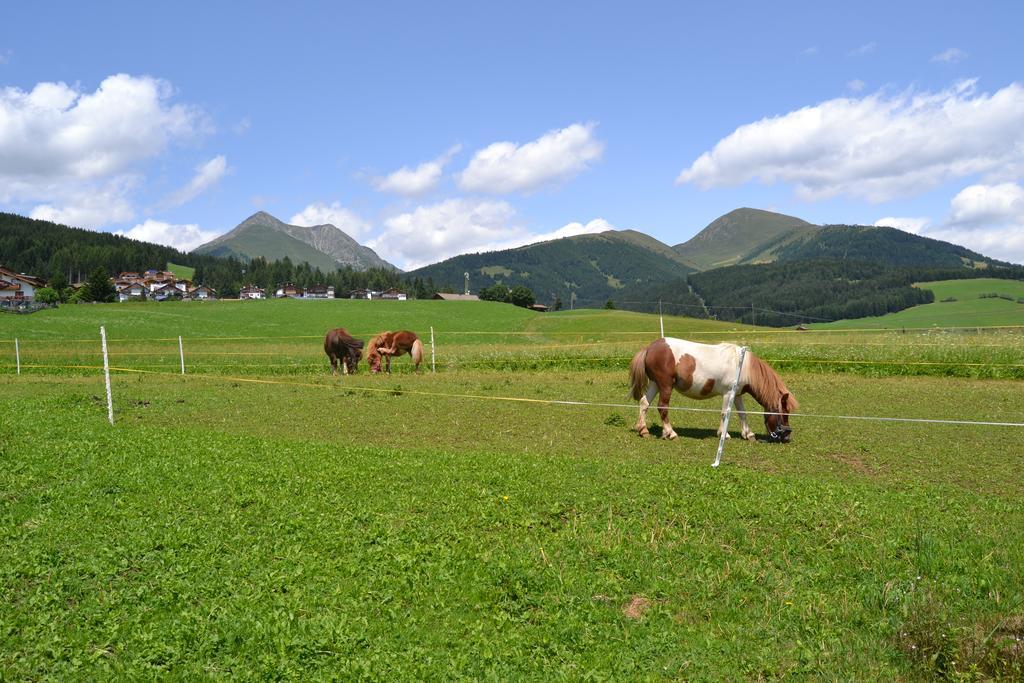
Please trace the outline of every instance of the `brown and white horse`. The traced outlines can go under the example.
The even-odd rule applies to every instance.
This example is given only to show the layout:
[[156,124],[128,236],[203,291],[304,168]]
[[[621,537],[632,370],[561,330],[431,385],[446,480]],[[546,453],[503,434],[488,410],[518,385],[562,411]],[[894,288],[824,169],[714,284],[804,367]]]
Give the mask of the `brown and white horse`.
[[638,421],[635,427],[640,436],[647,436],[646,413],[655,394],[659,395],[659,411],[663,427],[662,438],[673,439],[677,436],[669,421],[668,408],[673,389],[693,399],[705,399],[715,396],[723,396],[723,413],[718,432],[720,437],[724,429],[724,412],[733,398],[741,423],[741,434],[744,439],[755,441],[755,435],[748,425],[742,395],[749,394],[765,408],[765,427],[772,441],[789,443],[793,431],[789,424],[789,413],[798,410],[798,403],[783,381],[769,365],[749,351],[745,354],[742,370],[736,383],[740,347],[729,343],[709,345],[672,338],[663,338],[656,340],[635,355],[630,367],[632,397],[640,402]]
[[337,376],[339,359],[341,361],[343,374],[354,374],[362,354],[363,341],[352,337],[344,328],[336,328],[327,332],[324,343],[324,349],[330,360],[333,375]]
[[408,353],[414,364],[414,370],[418,370],[423,358],[423,346],[416,334],[410,331],[399,331],[397,332],[382,332],[371,339],[368,345],[367,361],[370,365],[371,372],[378,374],[381,370],[381,362],[382,358],[386,359],[386,372],[390,374],[390,361],[392,356],[398,356]]

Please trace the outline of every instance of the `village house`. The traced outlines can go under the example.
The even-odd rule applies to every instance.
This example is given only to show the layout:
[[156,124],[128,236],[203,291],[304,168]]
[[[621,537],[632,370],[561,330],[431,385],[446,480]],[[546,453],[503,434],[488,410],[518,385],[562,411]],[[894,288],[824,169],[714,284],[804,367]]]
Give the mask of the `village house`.
[[335,298],[335,289],[333,285],[329,286],[325,286],[321,284],[317,284],[306,288],[303,298],[310,299],[331,299]]
[[373,292],[370,290],[363,288],[351,290],[349,297],[351,299],[371,299]]
[[171,299],[182,299],[186,293],[184,293],[176,287],[174,283],[167,283],[151,291],[151,297],[157,301],[163,301]]
[[46,286],[46,281],[30,275],[21,274],[0,266],[0,299],[9,299],[29,301],[34,300],[36,291]]
[[216,300],[216,291],[212,288],[205,285],[199,285],[189,290],[188,294],[191,299],[198,300]]
[[401,291],[396,288],[391,288],[381,293],[380,297],[381,299],[398,300],[402,301],[407,300],[407,295],[405,292]]
[[240,290],[239,297],[240,300],[262,300],[266,298],[266,291],[262,288],[261,288],[251,284],[245,286]]
[[146,299],[147,288],[140,282],[129,283],[117,286],[117,291],[118,301],[122,303],[131,299],[142,300]]
[[277,288],[275,295],[278,298],[286,298],[284,297],[298,298],[303,296],[304,292],[303,288],[297,286],[291,283],[285,283]]

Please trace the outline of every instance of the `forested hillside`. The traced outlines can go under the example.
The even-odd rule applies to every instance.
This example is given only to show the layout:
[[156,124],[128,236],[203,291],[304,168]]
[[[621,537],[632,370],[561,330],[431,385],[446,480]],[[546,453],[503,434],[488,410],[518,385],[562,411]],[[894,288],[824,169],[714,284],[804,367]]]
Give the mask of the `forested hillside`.
[[212,286],[222,296],[235,296],[244,284],[253,283],[268,289],[288,281],[304,287],[314,284],[333,285],[340,294],[356,288],[385,289],[389,287],[407,287],[423,296],[431,296],[434,290],[430,280],[406,279],[390,268],[358,271],[348,268],[324,272],[305,263],[295,264],[286,258],[278,261],[255,259],[247,263],[235,259],[181,252],[173,248],[135,240],[107,233],[75,228],[7,213],[0,213],[0,264],[17,271],[48,278],[59,272],[70,282],[82,280],[99,266],[112,276],[124,271],[143,271],[151,268],[164,269],[171,262],[195,268],[194,282]]
[[858,261],[904,267],[924,267],[970,268],[980,264],[1008,265],[955,244],[916,235],[890,227],[830,225],[811,232],[797,235],[768,250],[779,261],[807,261],[827,259]]
[[821,260],[805,262],[733,266],[689,275],[688,281],[696,293],[702,297],[710,314],[720,319],[774,326],[792,325],[801,322],[828,321],[881,315],[934,301],[934,295],[929,291],[912,287],[912,283],[948,279],[967,279],[981,276],[1024,280],[1024,267],[954,268],[902,268],[860,261]]
[[560,297],[568,308],[571,293],[587,305],[642,296],[645,288],[683,275],[689,270],[676,256],[655,251],[642,244],[633,236],[610,231],[594,235],[583,235],[540,243],[509,250],[461,255],[411,272],[412,277],[430,277],[439,286],[447,286],[462,292],[465,272],[470,274],[470,289],[475,292],[498,283],[511,287],[522,285],[532,290],[538,302],[549,303]]

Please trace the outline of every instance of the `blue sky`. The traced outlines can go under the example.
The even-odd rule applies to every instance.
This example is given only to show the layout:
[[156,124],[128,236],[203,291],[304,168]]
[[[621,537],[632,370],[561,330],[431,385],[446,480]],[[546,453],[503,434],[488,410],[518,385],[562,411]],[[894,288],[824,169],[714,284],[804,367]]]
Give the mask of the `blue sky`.
[[229,229],[259,209],[291,222],[333,222],[401,267],[421,265],[458,253],[613,227],[639,229],[671,245],[684,241],[720,215],[743,205],[774,210],[820,223],[883,223],[968,246],[992,256],[1024,263],[1024,50],[1019,39],[1024,3],[882,3],[447,3],[188,3],[6,3],[0,11],[0,209],[190,248]]

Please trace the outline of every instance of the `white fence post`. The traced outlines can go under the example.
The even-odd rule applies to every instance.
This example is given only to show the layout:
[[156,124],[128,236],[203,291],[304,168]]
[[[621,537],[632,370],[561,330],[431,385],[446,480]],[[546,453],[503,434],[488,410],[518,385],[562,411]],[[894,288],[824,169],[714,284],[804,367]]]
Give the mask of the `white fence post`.
[[734,384],[731,390],[730,397],[726,408],[722,426],[722,430],[715,460],[711,467],[718,467],[722,456],[728,430],[728,424],[732,409],[736,391],[739,389],[739,385],[745,354],[747,351],[747,346],[741,346],[739,350],[739,358],[738,367]]
[[19,342],[18,338],[15,338],[16,363],[17,369],[17,374],[20,375],[20,349]]
[[183,351],[183,345],[182,338],[179,334],[179,351],[181,367],[181,374],[185,375],[185,365]]
[[103,360],[108,412],[108,418],[111,425],[114,425],[114,418],[112,404],[111,386],[110,382],[108,358],[107,343],[105,329],[102,325],[100,329],[101,333]]
[[431,372],[434,373],[436,372],[435,359],[435,351],[434,334],[434,330],[432,326],[430,327],[431,337]]

